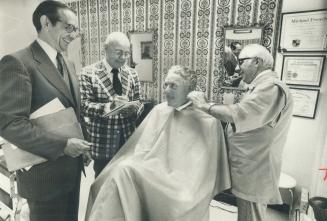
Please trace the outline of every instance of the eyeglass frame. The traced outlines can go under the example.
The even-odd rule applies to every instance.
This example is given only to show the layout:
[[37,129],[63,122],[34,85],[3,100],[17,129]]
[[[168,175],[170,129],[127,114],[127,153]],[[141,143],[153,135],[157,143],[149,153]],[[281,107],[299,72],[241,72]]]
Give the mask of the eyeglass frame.
[[61,23],[65,24],[65,27],[64,27],[67,33],[72,33],[74,32],[80,34],[80,29],[74,25],[73,24],[69,24],[64,21],[60,19],[56,19],[56,21],[63,22]]
[[121,56],[125,55],[123,56],[127,58],[131,56],[131,52],[127,51],[119,50],[115,50],[115,54],[119,57],[123,57]]
[[243,58],[239,58],[238,61],[239,65],[242,65],[243,64],[245,60],[252,59],[257,59],[257,57],[247,57]]

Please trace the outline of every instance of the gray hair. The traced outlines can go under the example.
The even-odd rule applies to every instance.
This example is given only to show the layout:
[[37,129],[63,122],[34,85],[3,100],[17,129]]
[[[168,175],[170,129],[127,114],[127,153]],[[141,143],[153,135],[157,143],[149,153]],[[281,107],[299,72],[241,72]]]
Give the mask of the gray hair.
[[272,55],[271,54],[264,46],[257,44],[249,44],[244,47],[239,56],[240,58],[245,57],[256,57],[262,59],[263,65],[263,66],[265,69],[269,69],[273,67],[274,60]]
[[195,72],[186,67],[185,67],[181,65],[174,65],[173,67],[172,65],[168,71],[168,75],[169,73],[173,73],[176,74],[180,76],[185,80],[186,84],[188,84],[190,89],[190,91],[195,90],[197,82],[197,78]]
[[124,45],[130,45],[130,41],[126,35],[124,33],[120,32],[113,32],[109,34],[106,39],[105,44],[106,49],[110,44],[114,42],[118,42]]

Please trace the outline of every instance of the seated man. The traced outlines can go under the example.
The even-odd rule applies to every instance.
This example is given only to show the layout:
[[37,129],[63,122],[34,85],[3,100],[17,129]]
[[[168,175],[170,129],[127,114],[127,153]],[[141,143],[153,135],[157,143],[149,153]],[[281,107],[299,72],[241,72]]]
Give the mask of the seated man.
[[220,121],[201,111],[193,108],[186,98],[187,94],[195,87],[195,78],[192,72],[181,66],[172,66],[169,71],[164,83],[167,102],[161,103],[154,108],[109,164],[102,171],[91,187],[86,215],[86,221],[96,221],[100,220],[113,221],[203,221],[209,219],[209,203],[215,194],[230,187],[230,178],[224,137]]

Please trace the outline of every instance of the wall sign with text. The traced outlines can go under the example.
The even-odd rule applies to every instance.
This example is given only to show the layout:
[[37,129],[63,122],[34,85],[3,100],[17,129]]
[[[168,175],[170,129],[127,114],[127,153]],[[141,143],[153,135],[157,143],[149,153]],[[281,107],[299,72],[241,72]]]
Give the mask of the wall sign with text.
[[327,51],[327,9],[323,9],[325,10],[306,11],[286,13],[282,13],[282,20],[280,40],[280,44],[279,49],[283,51],[292,52],[301,51],[314,52],[318,51],[322,52]]

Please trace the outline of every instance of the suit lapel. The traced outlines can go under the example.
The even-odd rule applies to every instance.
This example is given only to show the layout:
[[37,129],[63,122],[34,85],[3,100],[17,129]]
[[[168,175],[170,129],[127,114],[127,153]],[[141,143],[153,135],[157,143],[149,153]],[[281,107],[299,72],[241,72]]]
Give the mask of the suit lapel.
[[[36,60],[38,65],[37,64],[37,68],[42,75],[67,98],[68,98],[71,103],[75,105],[76,105],[72,96],[67,86],[64,81],[61,77],[57,69],[53,63],[51,61],[48,56],[37,42],[36,41],[32,43],[31,48],[34,60]],[[71,73],[70,76],[72,75]]]
[[108,71],[105,66],[101,61],[101,64],[99,68],[99,71],[96,71],[95,73],[98,78],[99,82],[104,90],[108,96],[109,97],[114,97],[115,93],[113,87],[113,85],[110,79],[110,74],[112,73],[108,73]]
[[[108,96],[109,97],[114,97],[115,95],[112,82],[110,79],[111,72],[110,74],[109,70],[106,67],[106,65],[102,63],[103,62],[102,60],[100,67],[98,67],[99,70],[95,72],[96,76],[97,76],[101,86]],[[128,94],[130,90],[131,84],[132,82],[131,77],[127,69],[123,67],[122,67],[120,71],[121,76],[122,90],[122,95],[123,95],[128,97]]]

